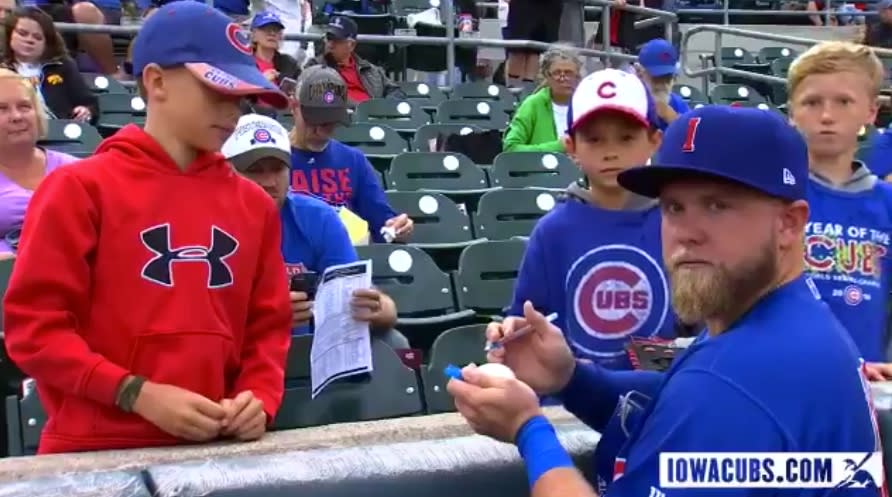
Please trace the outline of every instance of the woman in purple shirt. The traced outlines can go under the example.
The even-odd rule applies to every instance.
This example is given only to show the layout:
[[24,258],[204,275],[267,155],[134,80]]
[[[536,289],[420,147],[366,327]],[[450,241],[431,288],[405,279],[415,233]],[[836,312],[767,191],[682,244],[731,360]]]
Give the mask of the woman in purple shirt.
[[37,147],[37,140],[44,135],[47,125],[43,105],[30,82],[14,72],[0,68],[0,254],[7,255],[15,253],[24,216],[33,192],[45,176],[60,166],[78,160],[72,156]]

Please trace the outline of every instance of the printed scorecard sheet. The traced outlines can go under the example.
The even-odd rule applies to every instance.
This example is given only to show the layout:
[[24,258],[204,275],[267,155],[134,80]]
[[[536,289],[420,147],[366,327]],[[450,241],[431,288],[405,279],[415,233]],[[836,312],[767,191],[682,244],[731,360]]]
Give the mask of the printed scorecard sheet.
[[350,302],[354,290],[372,288],[372,264],[369,260],[329,267],[323,274],[316,295],[313,312],[315,323],[315,330],[311,350],[311,398],[316,398],[325,387],[335,380],[354,375],[371,372],[373,368],[369,327],[368,323],[356,321],[352,316]]

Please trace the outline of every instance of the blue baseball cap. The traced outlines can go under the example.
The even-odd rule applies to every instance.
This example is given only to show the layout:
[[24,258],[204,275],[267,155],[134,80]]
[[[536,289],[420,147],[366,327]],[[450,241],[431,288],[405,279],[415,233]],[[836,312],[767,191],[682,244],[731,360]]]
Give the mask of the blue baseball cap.
[[628,190],[647,197],[657,198],[665,184],[685,178],[702,177],[723,179],[747,186],[771,196],[792,201],[805,199],[808,177],[808,157],[806,144],[799,132],[776,113],[755,108],[708,105],[679,116],[665,131],[662,144],[650,166],[632,168],[617,175],[619,184]]
[[267,11],[256,14],[252,20],[251,29],[257,29],[271,25],[277,25],[282,28],[284,28],[284,24],[279,16],[273,12]]
[[276,107],[287,107],[288,98],[260,72],[253,56],[249,33],[225,15],[204,3],[193,1],[175,1],[162,6],[143,25],[133,43],[132,58],[134,75],[140,76],[148,64],[156,64],[164,68],[182,66],[190,70],[203,83],[217,92],[237,96],[254,96],[263,97],[263,101]]
[[677,74],[678,55],[674,46],[664,39],[653,39],[642,46],[639,52],[639,63],[647,72],[650,76],[659,77]]

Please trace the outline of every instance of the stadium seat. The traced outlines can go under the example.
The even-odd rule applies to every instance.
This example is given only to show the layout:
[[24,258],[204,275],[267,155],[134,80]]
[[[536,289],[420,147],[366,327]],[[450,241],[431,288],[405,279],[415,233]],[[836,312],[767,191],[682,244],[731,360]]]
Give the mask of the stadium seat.
[[533,187],[563,190],[580,177],[580,171],[570,157],[561,153],[533,152],[504,152],[495,157],[490,174],[492,187],[515,188]]
[[41,432],[46,422],[46,415],[40,401],[34,381],[29,379],[22,384],[23,393],[21,400],[15,395],[6,397],[6,412],[9,455],[14,456],[33,455],[37,453]]
[[426,249],[431,248],[462,248],[474,242],[474,238],[468,214],[455,202],[441,193],[431,192],[386,191],[389,203],[395,211],[407,214],[415,222],[411,240],[412,245]]
[[438,107],[435,117],[437,123],[450,124],[469,124],[478,126],[485,129],[505,129],[509,121],[509,116],[505,111],[487,101],[475,100],[460,100],[452,99],[441,103]]
[[758,53],[758,61],[765,63],[773,63],[773,61],[782,58],[789,58],[793,59],[799,54],[795,51],[787,47],[771,46],[761,48]]
[[126,94],[130,94],[130,91],[118,81],[111,77],[105,75],[94,73],[83,73],[82,76],[85,82],[92,92],[96,94],[111,93]]
[[423,152],[435,151],[437,138],[442,136],[443,141],[447,137],[452,134],[466,135],[484,131],[482,127],[466,124],[431,124],[420,127],[412,140],[412,151]]
[[84,158],[92,155],[102,140],[98,130],[89,124],[70,120],[50,119],[48,123],[46,136],[38,141],[38,145],[45,148],[69,154],[79,158]]
[[450,152],[408,152],[396,156],[391,163],[390,169],[386,175],[389,188],[401,191],[439,191],[447,194],[452,193],[478,196],[490,189],[486,173],[463,154]]
[[395,300],[399,314],[397,327],[401,329],[414,326],[425,327],[444,325],[451,326],[474,316],[474,312],[470,310],[459,310],[455,299],[450,277],[439,268],[431,257],[420,248],[393,244],[373,244],[356,248],[361,259],[371,259],[373,266],[373,280],[375,285]]
[[741,63],[745,64],[749,64],[757,62],[755,57],[746,48],[729,46],[730,47],[721,47],[721,58],[722,66],[727,67],[731,67],[735,64]]
[[[439,87],[425,83],[413,82],[400,82],[399,86],[406,99],[420,106],[426,111],[433,112],[439,104],[447,99],[446,95]],[[426,3],[431,0],[418,0]]]
[[519,239],[489,241],[469,246],[463,250],[459,260],[459,267],[456,277],[456,287],[460,308],[475,310],[479,315],[502,315],[511,302],[518,270],[526,247],[526,241]]
[[347,127],[338,127],[333,137],[346,144],[360,149],[363,153],[377,169],[382,171],[386,170],[393,157],[407,151],[408,145],[405,139],[401,137],[397,131],[390,127],[376,124],[357,123]]
[[[6,259],[0,259],[0,301],[1,303],[7,289],[12,272],[15,260],[14,258],[10,258]],[[3,313],[0,311],[0,330],[3,330]]]
[[98,106],[100,111],[97,126],[101,134],[106,137],[129,124],[145,125],[145,103],[141,97],[135,95],[125,94],[108,93],[98,95]]
[[401,133],[410,133],[414,135],[415,131],[422,126],[430,123],[430,117],[422,108],[412,101],[405,101],[389,98],[367,100],[359,104],[353,116],[353,122],[358,123],[365,123],[389,126]]
[[[388,13],[378,14],[359,14],[346,10],[344,10],[337,15],[351,18],[356,23],[359,35],[371,35],[388,36],[393,35],[396,24],[396,19],[393,15]],[[383,44],[364,44],[357,44],[355,49],[356,55],[376,65],[386,69],[390,66],[391,60],[391,45]]]
[[[771,72],[773,76],[787,79],[790,66],[795,59],[791,57],[782,57],[773,60],[771,63]],[[771,93],[772,101],[779,105],[787,103],[788,97],[788,93],[786,84],[777,83],[779,84],[771,85]]]
[[765,97],[760,94],[751,87],[744,85],[720,84],[714,86],[710,93],[711,102],[715,104],[730,105],[737,103],[741,105],[746,104],[755,105],[761,103],[768,103]]
[[[386,344],[378,340],[372,340],[371,345],[374,370],[365,380],[360,377],[337,381],[327,386],[315,399],[311,399],[311,387],[309,371],[312,336],[300,336],[292,339],[300,344],[289,351],[286,381],[295,379],[304,381],[298,386],[286,386],[282,404],[271,428],[278,430],[299,428],[337,423],[373,420],[421,414],[423,410],[419,385],[414,371],[404,366],[397,354]],[[306,374],[304,378],[288,378],[287,374]],[[301,365],[292,367],[296,363]]]
[[473,324],[445,330],[433,343],[429,364],[422,371],[427,412],[431,414],[455,411],[454,400],[446,390],[446,384],[448,380],[444,373],[445,367],[451,364],[462,367],[471,363],[481,364],[486,362],[486,355],[484,349],[486,343],[485,330],[486,324]]
[[499,240],[529,236],[537,220],[551,210],[557,202],[557,197],[554,192],[536,189],[502,189],[489,192],[482,196],[476,213],[473,217],[475,235],[479,238],[486,238],[490,240]]
[[440,2],[433,0],[393,0],[391,4],[392,10],[395,15],[401,17],[405,17],[411,14],[415,14],[434,8],[440,8]]
[[511,111],[516,104],[517,100],[508,88],[504,86],[485,82],[467,82],[456,85],[452,93],[451,98],[461,100],[485,100],[491,102],[496,102],[495,106],[500,107],[506,111]]
[[687,102],[693,101],[700,102],[708,102],[707,98],[702,91],[697,87],[685,84],[677,84],[672,87],[672,92],[678,95]]

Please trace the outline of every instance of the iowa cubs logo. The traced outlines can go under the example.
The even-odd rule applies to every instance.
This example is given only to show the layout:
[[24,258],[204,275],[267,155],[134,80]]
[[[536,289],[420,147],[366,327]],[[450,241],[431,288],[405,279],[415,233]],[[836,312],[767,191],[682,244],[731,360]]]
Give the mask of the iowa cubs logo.
[[589,251],[577,260],[571,267],[566,280],[567,293],[570,299],[568,338],[577,349],[591,356],[606,358],[624,354],[623,348],[629,336],[652,336],[659,332],[665,322],[669,309],[668,284],[661,265],[642,249],[626,245],[608,245]]

